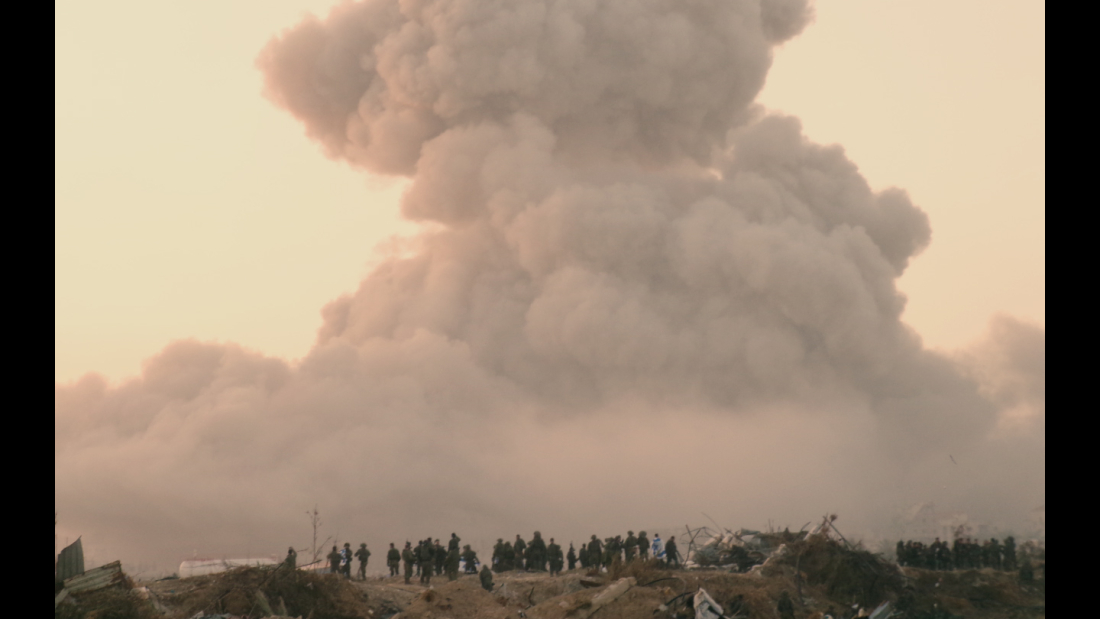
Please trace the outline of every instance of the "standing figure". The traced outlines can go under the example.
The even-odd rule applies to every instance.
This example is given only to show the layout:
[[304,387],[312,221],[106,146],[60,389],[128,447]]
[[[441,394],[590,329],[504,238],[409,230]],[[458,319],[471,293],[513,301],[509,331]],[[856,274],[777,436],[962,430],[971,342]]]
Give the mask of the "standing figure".
[[680,557],[675,540],[675,536],[670,536],[669,540],[666,542],[664,550],[667,562],[670,568],[674,564],[678,569],[680,566]]
[[440,545],[440,540],[436,539],[434,547],[433,547],[435,567],[435,574],[438,576],[443,574],[446,561],[446,550]]
[[566,555],[566,559],[568,563],[568,568],[571,572],[576,566],[577,560],[577,556],[572,542],[570,542],[569,550]]
[[588,553],[587,553],[589,565],[598,568],[600,564],[602,553],[601,543],[595,534],[592,534],[591,540],[588,544]]
[[416,561],[416,556],[411,546],[411,542],[407,541],[405,547],[401,553],[404,564],[404,576],[405,584],[411,584],[411,579]]
[[560,575],[563,564],[563,555],[561,547],[554,542],[554,538],[550,538],[550,543],[547,548],[547,555],[549,563],[549,571],[551,576],[558,574]]
[[515,569],[515,552],[511,543],[505,541],[502,553],[503,559],[503,564],[502,571],[511,571]]
[[546,571],[547,553],[547,546],[539,531],[534,531],[533,538],[528,547],[531,560],[527,564],[527,569],[537,571]]
[[602,563],[602,566],[609,571],[614,561],[615,545],[615,539],[610,537],[604,539]]
[[644,561],[648,559],[648,554],[650,550],[650,542],[647,537],[645,531],[640,531],[637,540],[637,547],[640,559]]
[[460,538],[458,537],[456,533],[452,533],[448,546],[448,551],[452,549],[458,551],[459,549]]
[[415,575],[419,578],[421,575],[421,569],[420,552],[424,542],[423,540],[419,540],[417,546],[412,550],[415,560]]
[[390,547],[387,554],[387,565],[389,569],[389,575],[392,577],[398,575],[399,567],[401,559],[401,553],[395,548],[394,543],[390,543]]
[[355,552],[355,556],[359,561],[359,565],[358,576],[360,580],[365,580],[366,566],[371,553],[367,547],[365,542],[360,544],[360,548]]
[[995,538],[991,538],[990,545],[990,567],[997,570],[1001,570],[1003,565],[1003,561],[1002,548],[1000,542]]
[[337,546],[334,545],[331,552],[327,555],[330,567],[330,573],[337,574],[340,570],[340,553]]
[[284,562],[287,568],[291,570],[296,569],[296,558],[297,554],[293,547],[290,547],[286,558]]
[[660,538],[659,533],[655,533],[654,538],[651,544],[651,549],[654,559],[663,560],[665,557],[665,546],[663,540]]
[[449,581],[453,581],[457,579],[458,575],[460,558],[459,549],[456,547],[450,547],[447,552],[445,563],[446,573]]
[[502,538],[499,538],[494,546],[491,558],[492,571],[499,573],[499,572],[504,571],[504,543]]
[[419,557],[421,568],[420,583],[430,586],[430,580],[433,572],[434,556],[434,549],[430,538],[420,546]]
[[342,575],[346,578],[350,579],[351,561],[352,563],[353,554],[350,545],[350,543],[346,542],[340,552],[340,570]]
[[612,546],[612,563],[622,563],[623,541],[621,535],[618,535],[613,538],[611,546]]
[[[527,546],[519,534],[517,534],[515,542],[513,544],[513,550],[515,554],[515,569],[523,571],[525,568],[524,561]],[[531,566],[525,566],[528,568]]]
[[937,567],[941,570],[950,570],[952,567],[952,553],[946,541],[941,542],[937,551]]
[[628,563],[633,561],[635,557],[637,549],[638,541],[633,531],[628,531],[628,536],[622,544],[623,549],[625,553],[625,561]]
[[477,573],[478,558],[476,552],[471,549],[470,545],[465,545],[461,557],[464,563],[464,569],[466,573],[471,574]]
[[1015,541],[1013,536],[1009,536],[1005,538],[1003,546],[1003,569],[1006,571],[1014,571],[1017,569],[1016,546]]
[[578,555],[579,562],[582,569],[586,569],[590,567],[588,548],[587,544],[582,543]]

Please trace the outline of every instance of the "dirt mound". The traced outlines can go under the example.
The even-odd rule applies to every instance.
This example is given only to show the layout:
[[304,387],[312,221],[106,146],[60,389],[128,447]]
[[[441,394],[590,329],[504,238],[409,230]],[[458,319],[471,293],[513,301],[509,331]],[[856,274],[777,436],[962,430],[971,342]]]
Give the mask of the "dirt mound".
[[[492,594],[483,590],[476,576],[462,576],[455,582],[440,582],[431,589],[403,584],[399,578],[354,582],[333,576],[266,568],[241,568],[221,574],[146,584],[153,603],[169,609],[164,619],[187,619],[199,611],[257,617],[277,615],[326,618],[423,619],[501,619],[525,616],[531,619],[629,619],[644,617],[670,619],[695,617],[690,601],[701,588],[725,610],[726,614],[771,619],[778,617],[776,604],[784,592],[791,597],[799,619],[810,619],[830,609],[851,614],[853,603],[869,610],[888,600],[908,619],[1038,619],[1045,616],[1045,581],[1021,583],[1017,573],[985,570],[947,572],[899,567],[865,551],[817,535],[785,545],[762,566],[744,574],[726,569],[667,570],[652,561],[613,566],[611,572],[588,575],[579,570],[552,577],[545,573],[508,572],[494,575],[496,585]],[[58,610],[65,619],[152,619],[149,606],[132,593],[106,590],[102,602]]]
[[[744,615],[755,617],[775,617],[776,602],[784,590],[795,600],[799,600],[796,588],[789,578],[764,578],[756,574],[740,574],[715,571],[699,571],[695,572],[671,572],[672,579],[651,585],[663,595],[662,602],[670,606],[671,613],[665,616],[675,616],[688,610],[690,599],[699,589],[703,589],[731,615],[738,610]],[[823,592],[807,585],[802,591],[804,603],[813,608],[816,600],[823,603],[816,604],[826,607]],[[690,611],[687,616],[695,616]]]
[[224,614],[257,616],[278,615],[307,617],[312,614],[313,619],[358,619],[372,616],[371,610],[363,593],[347,580],[333,575],[321,575],[299,570],[288,570],[280,566],[272,568],[240,567],[223,573],[178,580],[150,588],[168,609],[170,618],[187,618],[201,611],[210,614]]
[[827,598],[873,608],[885,600],[895,601],[904,587],[904,577],[898,566],[877,555],[861,549],[855,549],[822,535],[814,535],[786,545],[782,552],[778,552],[765,565],[762,573],[766,576],[776,576],[785,573],[796,579],[802,579],[811,586],[822,586]]
[[512,572],[497,575],[494,590],[494,595],[505,599],[508,605],[523,609],[537,605],[550,599],[578,591],[585,587],[580,582],[584,574],[576,573],[571,573],[560,576],[550,577],[545,573],[533,573]]
[[373,612],[372,617],[383,619],[391,617],[411,604],[414,599],[422,593],[423,588],[419,586],[405,585],[395,579],[390,581],[383,579],[376,579],[367,581],[353,582],[355,586],[365,593],[366,603]]
[[[597,619],[632,619],[646,617],[652,617],[663,600],[660,592],[650,588],[633,586],[612,602],[598,610]],[[583,616],[584,610],[590,606],[594,598],[605,590],[601,589],[587,589],[546,601],[525,611],[526,616],[530,619],[572,619],[579,616]]]
[[982,619],[1003,618],[1029,618],[1045,616],[1045,592],[1039,587],[1020,583],[1016,573],[987,569],[944,572],[912,568],[905,568],[904,573],[908,580],[908,585],[900,597],[897,607],[911,617],[918,619],[937,619],[949,617],[962,617]]
[[133,594],[128,587],[112,587],[86,593],[74,594],[71,600],[62,603],[55,608],[55,619],[159,619],[160,615],[149,602]]
[[514,609],[505,608],[506,601],[482,589],[478,580],[474,578],[466,578],[444,584],[436,588],[424,591],[414,599],[410,605],[392,619],[510,619],[518,615]]

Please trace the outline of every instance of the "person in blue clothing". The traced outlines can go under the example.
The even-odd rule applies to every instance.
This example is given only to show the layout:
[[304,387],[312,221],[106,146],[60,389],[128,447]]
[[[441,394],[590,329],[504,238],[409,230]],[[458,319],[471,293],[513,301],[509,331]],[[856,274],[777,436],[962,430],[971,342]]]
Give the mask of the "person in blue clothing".
[[651,550],[652,554],[655,559],[662,560],[665,558],[664,543],[661,539],[658,533],[655,533],[651,545]]
[[346,542],[340,552],[340,573],[346,578],[350,579],[350,573],[353,554],[349,543]]

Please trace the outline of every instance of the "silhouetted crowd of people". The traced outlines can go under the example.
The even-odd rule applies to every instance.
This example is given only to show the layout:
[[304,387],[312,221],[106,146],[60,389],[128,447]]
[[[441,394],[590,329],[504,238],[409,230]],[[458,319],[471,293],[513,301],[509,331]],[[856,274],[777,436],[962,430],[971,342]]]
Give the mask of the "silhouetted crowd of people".
[[995,538],[991,538],[980,543],[969,538],[956,538],[951,545],[937,538],[929,545],[912,541],[898,541],[896,548],[898,565],[935,570],[970,569],[991,568],[999,570],[1013,571],[1017,569],[1017,552],[1015,540],[1012,536],[1007,536],[1002,543]]
[[[420,584],[430,584],[431,576],[446,574],[449,580],[456,580],[460,569],[469,574],[479,574],[484,588],[492,591],[492,573],[516,570],[548,572],[552,576],[561,573],[567,563],[568,569],[610,567],[617,563],[656,558],[666,567],[680,567],[681,556],[673,536],[666,543],[656,533],[651,541],[644,530],[637,536],[630,530],[625,539],[620,535],[599,540],[595,534],[577,550],[571,542],[566,553],[553,537],[546,543],[538,530],[528,543],[518,533],[514,542],[505,542],[501,537],[494,546],[491,565],[483,565],[470,545],[460,546],[460,538],[453,532],[446,548],[439,539],[425,538],[414,545],[407,541],[403,550],[398,550],[392,542],[385,558],[390,576],[398,576],[403,562],[405,583],[410,583],[413,575],[418,575]],[[335,545],[327,556],[330,572],[350,579],[353,560],[359,559],[358,579],[366,579],[366,567],[371,553],[364,542],[353,552],[349,542],[342,549]],[[297,552],[290,547],[285,563],[292,569],[296,568]]]
[[528,543],[518,533],[513,543],[499,537],[494,547],[492,558],[492,570],[499,573],[512,570],[547,571],[552,575],[560,573],[564,563],[568,563],[568,569],[573,570],[578,566],[587,569],[603,566],[608,568],[616,562],[630,562],[636,560],[647,560],[651,556],[666,565],[679,567],[681,558],[673,536],[665,543],[656,533],[651,541],[643,530],[636,537],[633,531],[629,531],[625,539],[620,535],[606,538],[602,541],[594,534],[589,542],[581,544],[578,550],[571,541],[568,552],[564,553],[551,537],[549,546],[544,542],[540,532],[536,531]]

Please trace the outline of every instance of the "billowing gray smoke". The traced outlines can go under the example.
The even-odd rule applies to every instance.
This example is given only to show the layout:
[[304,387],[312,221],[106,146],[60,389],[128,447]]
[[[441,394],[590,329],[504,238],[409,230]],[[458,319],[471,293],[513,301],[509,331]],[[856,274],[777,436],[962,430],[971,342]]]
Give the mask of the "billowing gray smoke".
[[1011,519],[1044,501],[1045,334],[1037,328],[1001,318],[990,341],[950,357],[930,352],[900,319],[905,302],[894,282],[931,237],[927,218],[900,189],[874,193],[841,148],[810,144],[794,118],[765,114],[753,101],[765,81],[773,46],[799,33],[812,16],[805,0],[371,0],[337,6],[325,21],[310,18],[272,41],[259,58],[270,98],[300,119],[329,155],[376,173],[410,176],[402,213],[430,224],[411,250],[388,258],[363,281],[356,293],[328,304],[314,350],[297,366],[229,346],[178,342],[148,361],[142,377],[112,389],[94,376],[56,389],[56,496],[63,519],[122,553],[168,564],[195,549],[204,552],[274,552],[309,539],[304,509],[319,503],[334,532],[373,546],[459,530],[485,540],[540,528],[562,538],[696,521],[703,510],[734,523],[758,525],[767,517],[797,526],[831,508],[864,525],[884,520],[900,504],[935,498],[984,516]]

